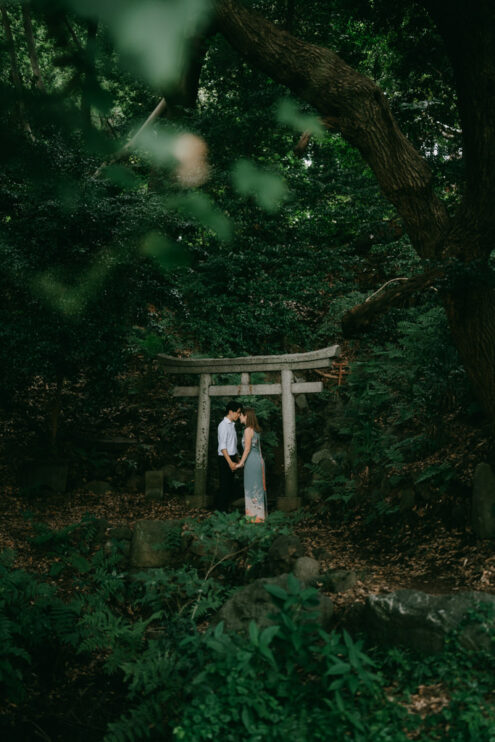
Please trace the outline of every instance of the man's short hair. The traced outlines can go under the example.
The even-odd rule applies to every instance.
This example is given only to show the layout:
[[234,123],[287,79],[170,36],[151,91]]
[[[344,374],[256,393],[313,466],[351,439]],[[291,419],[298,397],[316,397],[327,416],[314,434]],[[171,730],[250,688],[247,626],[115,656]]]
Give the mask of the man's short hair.
[[241,404],[232,400],[226,406],[225,410],[225,414],[228,415],[229,411],[237,412],[238,410],[242,409]]

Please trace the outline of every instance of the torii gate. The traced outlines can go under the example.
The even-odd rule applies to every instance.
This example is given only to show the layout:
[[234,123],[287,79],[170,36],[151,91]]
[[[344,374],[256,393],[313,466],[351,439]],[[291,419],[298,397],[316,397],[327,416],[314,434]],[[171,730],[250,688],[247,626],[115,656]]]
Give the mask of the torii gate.
[[[295,394],[322,392],[323,382],[294,382],[292,371],[328,368],[341,351],[337,344],[317,351],[284,355],[262,356],[252,356],[232,358],[179,359],[159,353],[157,360],[168,374],[200,374],[199,386],[178,386],[173,389],[174,396],[199,397],[196,442],[194,497],[188,499],[192,507],[206,507],[206,490],[210,412],[210,396],[233,397],[244,395],[281,395],[284,449],[285,495],[277,499],[277,509],[286,511],[298,508],[302,502],[298,496],[295,406]],[[250,384],[250,373],[276,371],[281,372],[281,383]],[[240,385],[212,385],[212,374],[241,373]]]

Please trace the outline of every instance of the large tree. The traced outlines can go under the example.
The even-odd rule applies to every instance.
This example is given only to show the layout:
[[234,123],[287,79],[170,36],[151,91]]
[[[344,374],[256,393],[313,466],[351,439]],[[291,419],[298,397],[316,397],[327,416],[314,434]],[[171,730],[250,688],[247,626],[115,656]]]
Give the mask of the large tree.
[[374,173],[382,191],[398,211],[413,246],[425,264],[425,274],[371,301],[350,311],[344,319],[344,330],[349,333],[368,323],[373,314],[436,280],[443,288],[443,300],[455,343],[477,394],[490,417],[495,419],[495,296],[489,263],[495,232],[495,8],[492,0],[422,0],[421,4],[430,16],[443,40],[452,68],[462,129],[462,153],[465,166],[465,184],[463,197],[454,213],[450,213],[435,191],[435,183],[427,161],[402,132],[382,91],[373,81],[350,66],[331,50],[296,37],[283,28],[234,0],[216,0],[217,27],[235,49],[252,64],[317,109],[328,129],[339,132],[348,143],[357,148]]

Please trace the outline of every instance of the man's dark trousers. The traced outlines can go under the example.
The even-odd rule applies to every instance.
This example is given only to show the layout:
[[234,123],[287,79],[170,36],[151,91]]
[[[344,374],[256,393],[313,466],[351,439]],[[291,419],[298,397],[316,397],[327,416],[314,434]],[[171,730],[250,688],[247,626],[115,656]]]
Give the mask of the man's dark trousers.
[[234,474],[224,456],[218,456],[219,474],[219,490],[215,506],[217,510],[226,511],[235,498],[236,492],[236,483]]

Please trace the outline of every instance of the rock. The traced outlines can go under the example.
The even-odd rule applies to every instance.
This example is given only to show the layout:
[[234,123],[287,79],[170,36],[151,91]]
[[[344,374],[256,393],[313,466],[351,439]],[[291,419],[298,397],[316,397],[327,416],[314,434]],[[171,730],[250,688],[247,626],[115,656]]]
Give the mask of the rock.
[[475,469],[473,481],[472,516],[472,524],[473,530],[477,537],[483,539],[488,539],[495,538],[495,476],[492,469],[488,463],[479,463]]
[[277,537],[272,543],[268,552],[267,559],[267,567],[270,575],[275,575],[291,572],[297,559],[305,555],[305,548],[297,536],[293,535],[283,535]]
[[113,492],[112,485],[105,481],[97,480],[93,480],[84,485],[87,491],[97,495],[103,495]]
[[376,642],[386,646],[401,645],[427,655],[442,651],[449,633],[458,629],[460,642],[466,648],[475,650],[484,649],[495,654],[495,648],[491,639],[495,625],[495,595],[478,592],[469,592],[450,595],[432,595],[412,590],[400,590],[389,594],[368,596],[362,616],[362,629]]
[[354,587],[357,581],[357,576],[355,572],[341,569],[337,569],[326,572],[320,579],[323,583],[325,589],[331,592],[338,593],[344,592]]
[[[235,592],[222,607],[214,619],[212,623],[224,622],[226,630],[244,633],[248,632],[250,622],[254,620],[261,629],[274,624],[273,615],[279,612],[266,589],[264,585],[277,585],[287,591],[288,585],[288,574],[283,574],[276,577],[262,578]],[[327,596],[319,595],[319,603],[312,609],[307,611],[307,615],[315,618],[318,624],[324,628],[328,628],[333,611],[333,606],[331,601]]]
[[174,565],[178,562],[181,551],[181,521],[163,521],[141,520],[136,522],[131,545],[131,566],[135,568],[141,568],[160,567]]
[[312,585],[318,578],[320,570],[320,565],[318,561],[308,556],[298,557],[294,565],[293,573],[300,582],[306,585]]
[[163,478],[164,478],[162,470],[150,470],[145,473],[145,494],[147,498],[160,500],[163,499]]

